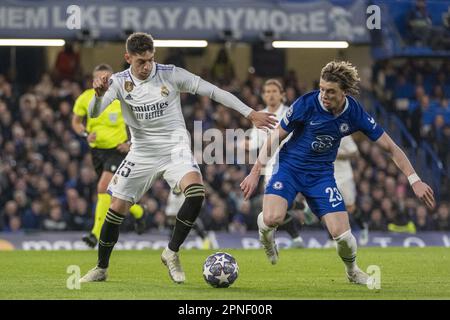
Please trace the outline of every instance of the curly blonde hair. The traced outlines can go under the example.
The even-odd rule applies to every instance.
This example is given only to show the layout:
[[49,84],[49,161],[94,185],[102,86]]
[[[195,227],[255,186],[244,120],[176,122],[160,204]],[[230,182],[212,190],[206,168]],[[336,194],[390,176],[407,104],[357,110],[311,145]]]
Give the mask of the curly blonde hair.
[[356,67],[347,61],[331,61],[321,69],[321,79],[328,82],[334,82],[338,83],[339,87],[347,94],[352,95],[359,95],[359,89],[358,85],[360,81]]

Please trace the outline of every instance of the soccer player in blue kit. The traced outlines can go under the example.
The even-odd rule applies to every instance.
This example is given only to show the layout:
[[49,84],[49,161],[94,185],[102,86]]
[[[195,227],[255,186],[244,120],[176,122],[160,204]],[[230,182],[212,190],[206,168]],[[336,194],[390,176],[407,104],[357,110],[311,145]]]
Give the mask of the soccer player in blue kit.
[[433,208],[435,203],[432,189],[419,178],[405,154],[386,133],[352,96],[357,94],[359,79],[357,70],[351,63],[342,61],[331,61],[322,69],[320,77],[320,90],[307,93],[296,100],[290,107],[279,125],[271,134],[262,148],[257,160],[250,173],[240,185],[247,200],[257,187],[261,171],[273,150],[293,131],[292,137],[280,148],[278,159],[278,169],[271,177],[266,187],[263,202],[263,212],[258,216],[259,238],[271,263],[276,264],[278,260],[278,252],[275,240],[276,227],[281,224],[297,193],[301,192],[306,199],[313,213],[324,223],[337,244],[337,252],[345,264],[346,275],[350,282],[366,285],[370,277],[356,265],[357,242],[351,231],[344,201],[336,185],[333,166],[341,138],[357,131],[361,131],[390,155],[397,166],[407,177],[416,196],[426,203],[428,207]]

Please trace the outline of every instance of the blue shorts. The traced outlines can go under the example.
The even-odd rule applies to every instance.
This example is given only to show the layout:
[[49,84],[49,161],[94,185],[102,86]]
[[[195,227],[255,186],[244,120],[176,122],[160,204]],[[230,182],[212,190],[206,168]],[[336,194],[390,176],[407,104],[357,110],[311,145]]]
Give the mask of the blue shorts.
[[319,219],[325,214],[333,212],[346,211],[344,200],[337,187],[333,170],[318,172],[310,172],[294,170],[288,167],[280,165],[278,170],[270,179],[266,186],[265,194],[275,194],[287,200],[288,204],[288,208],[290,208],[298,192],[303,194],[311,210]]

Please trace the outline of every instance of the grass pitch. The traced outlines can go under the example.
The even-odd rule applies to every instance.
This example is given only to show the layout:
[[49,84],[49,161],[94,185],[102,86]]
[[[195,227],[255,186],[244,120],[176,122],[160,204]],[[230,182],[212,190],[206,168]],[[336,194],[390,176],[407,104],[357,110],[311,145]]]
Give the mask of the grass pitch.
[[173,284],[160,260],[160,251],[115,251],[112,256],[108,282],[82,284],[79,290],[69,290],[66,285],[69,275],[67,269],[69,265],[79,265],[82,275],[96,264],[97,251],[24,251],[0,252],[0,299],[184,299],[257,300],[290,299],[450,299],[450,248],[359,248],[358,253],[358,264],[364,271],[370,265],[378,265],[381,270],[381,289],[370,290],[365,286],[350,284],[345,277],[343,265],[334,249],[290,249],[280,250],[280,262],[274,266],[270,265],[265,256],[263,250],[216,250],[230,252],[236,259],[240,268],[239,277],[231,287],[223,289],[213,288],[206,284],[202,276],[202,265],[207,256],[215,251],[191,250],[182,250],[180,256],[188,280],[183,285]]

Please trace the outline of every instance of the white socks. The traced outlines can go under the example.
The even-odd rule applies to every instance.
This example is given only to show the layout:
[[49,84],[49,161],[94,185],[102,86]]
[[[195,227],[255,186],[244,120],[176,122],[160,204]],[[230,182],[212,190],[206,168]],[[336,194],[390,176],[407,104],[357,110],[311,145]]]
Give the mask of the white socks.
[[347,272],[351,272],[357,269],[356,261],[357,245],[355,237],[352,234],[350,229],[339,236],[333,239],[337,242],[337,250],[338,254],[344,262]]
[[257,222],[258,226],[260,233],[261,233],[268,239],[269,239],[273,240],[275,231],[277,229],[274,227],[270,227],[265,224],[263,220],[263,212],[262,212],[258,215]]

